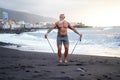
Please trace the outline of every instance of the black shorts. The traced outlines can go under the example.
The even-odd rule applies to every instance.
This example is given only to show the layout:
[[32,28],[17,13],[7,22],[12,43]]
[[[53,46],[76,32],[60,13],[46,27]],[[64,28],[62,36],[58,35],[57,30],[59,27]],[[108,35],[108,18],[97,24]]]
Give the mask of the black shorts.
[[62,45],[62,42],[65,46],[65,44],[69,45],[69,43],[68,36],[66,35],[63,36],[59,35],[57,37],[57,46],[60,45]]

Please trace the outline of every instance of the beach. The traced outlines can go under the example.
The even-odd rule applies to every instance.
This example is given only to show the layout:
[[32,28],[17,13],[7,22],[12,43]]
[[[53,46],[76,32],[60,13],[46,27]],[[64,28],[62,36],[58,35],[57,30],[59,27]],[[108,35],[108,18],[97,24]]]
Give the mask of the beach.
[[34,52],[26,51],[22,51],[11,49],[0,47],[0,80],[120,80],[120,58],[114,57],[106,57],[83,55],[75,55],[73,54],[68,56],[68,63],[58,63],[58,61],[57,54],[52,53]]

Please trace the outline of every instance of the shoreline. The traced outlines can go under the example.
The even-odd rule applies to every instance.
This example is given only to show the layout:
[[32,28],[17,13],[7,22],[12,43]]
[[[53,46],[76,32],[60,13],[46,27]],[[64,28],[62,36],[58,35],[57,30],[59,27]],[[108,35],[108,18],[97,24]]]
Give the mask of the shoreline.
[[[20,45],[11,43],[1,42],[0,43],[0,47],[9,48],[10,49],[22,51],[29,52],[34,52],[45,53],[49,53],[47,50],[47,52],[42,50],[41,51],[37,50],[27,50],[23,49],[25,50],[19,48],[23,46]],[[93,56],[106,57],[115,57],[120,58],[119,54],[118,56],[116,55],[94,55],[90,54],[92,55],[88,54],[80,54],[78,53],[76,54],[74,52],[73,56],[75,54],[75,55],[80,55]],[[13,48],[8,46],[15,46]],[[53,52],[50,53],[54,54]],[[72,54],[70,53],[69,53],[70,55]],[[58,53],[54,53],[56,54]],[[62,52],[62,54],[63,54],[63,53]]]
[[120,78],[120,58],[114,57],[107,57],[97,56],[79,55],[69,55],[68,58],[68,62],[66,65],[65,63],[59,64],[57,54],[48,53],[38,52],[22,51],[11,49],[0,47],[0,79],[3,80],[119,80]]

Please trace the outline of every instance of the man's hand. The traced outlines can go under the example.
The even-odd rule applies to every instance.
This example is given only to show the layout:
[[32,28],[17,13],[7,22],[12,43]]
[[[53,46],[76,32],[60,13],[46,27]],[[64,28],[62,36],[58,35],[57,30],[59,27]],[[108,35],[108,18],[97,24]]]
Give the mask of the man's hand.
[[46,39],[48,34],[46,32],[45,37]]
[[78,34],[80,35],[80,42],[82,38],[82,34]]

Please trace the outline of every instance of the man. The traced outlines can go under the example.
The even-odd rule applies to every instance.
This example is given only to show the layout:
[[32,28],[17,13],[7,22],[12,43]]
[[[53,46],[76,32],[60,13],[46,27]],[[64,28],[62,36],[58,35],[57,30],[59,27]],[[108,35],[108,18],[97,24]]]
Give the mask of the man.
[[70,23],[65,20],[64,21],[65,17],[64,14],[60,14],[59,18],[60,20],[55,23],[47,32],[45,35],[45,38],[47,38],[48,33],[52,31],[53,29],[57,28],[58,29],[57,42],[58,54],[59,62],[62,63],[62,56],[61,52],[62,46],[62,42],[64,45],[64,50],[65,48],[64,57],[64,62],[67,63],[67,59],[69,47],[69,43],[68,39],[67,30],[68,28],[72,30],[80,36],[81,39],[82,35],[82,34],[79,33],[75,28],[70,25]]

